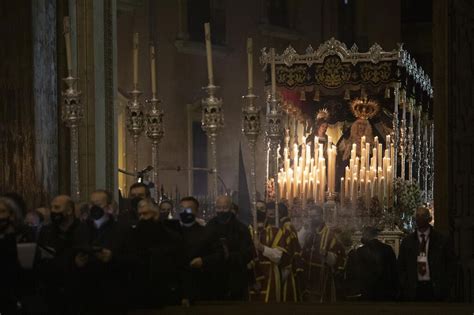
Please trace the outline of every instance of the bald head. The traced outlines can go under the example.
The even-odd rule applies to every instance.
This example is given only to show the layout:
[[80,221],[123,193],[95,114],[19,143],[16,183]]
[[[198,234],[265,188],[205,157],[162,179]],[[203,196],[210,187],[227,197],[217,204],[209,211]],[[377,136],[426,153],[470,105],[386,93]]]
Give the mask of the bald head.
[[74,211],[74,203],[69,195],[59,195],[54,198],[53,199],[51,203],[51,212],[54,213],[63,213],[66,215],[71,215]]
[[424,231],[429,228],[430,225],[429,225],[432,219],[430,211],[427,207],[420,207],[416,209],[415,217],[416,223],[418,230],[423,231]]
[[229,196],[221,195],[223,196],[219,196],[216,200],[216,212],[226,212],[231,211],[232,200],[231,199]]

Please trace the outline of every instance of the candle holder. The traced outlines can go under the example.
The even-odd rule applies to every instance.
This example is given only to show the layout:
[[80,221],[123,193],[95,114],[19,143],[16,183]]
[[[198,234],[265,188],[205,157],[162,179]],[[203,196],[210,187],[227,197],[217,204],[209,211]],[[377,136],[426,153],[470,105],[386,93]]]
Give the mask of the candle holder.
[[416,166],[416,180],[419,186],[420,188],[422,183],[421,177],[421,173],[422,153],[422,147],[421,132],[422,108],[421,104],[417,107],[416,112],[417,121],[416,134],[416,156],[415,160]]
[[[406,145],[407,147],[407,136],[406,115],[406,105],[407,107],[406,99],[402,96],[406,94],[404,94],[404,90],[402,90],[400,94],[401,102],[404,108],[403,109],[403,113],[401,121],[400,135],[399,144],[399,154],[400,158],[401,174],[400,178],[404,179],[406,178],[405,173],[405,166],[407,150]],[[402,103],[402,100],[406,100],[404,101]]]
[[251,200],[254,225],[256,228],[256,172],[255,168],[256,162],[256,146],[261,130],[261,123],[260,119],[261,107],[255,104],[257,97],[250,90],[247,95],[243,96],[244,102],[244,106],[242,110],[242,133],[246,136],[250,151],[250,169],[251,191]]
[[163,120],[164,112],[158,105],[162,102],[156,98],[156,95],[152,95],[152,99],[145,101],[150,104],[150,108],[146,114],[146,135],[150,140],[152,144],[152,165],[153,167],[152,180],[155,186],[155,200],[158,201],[160,196],[158,196],[158,187],[159,179],[158,175],[159,169],[159,145],[164,135],[164,127]]
[[204,88],[209,96],[202,100],[202,128],[206,133],[208,137],[210,146],[210,155],[211,159],[210,163],[210,167],[212,171],[210,185],[209,185],[211,193],[211,200],[215,200],[217,196],[217,144],[216,142],[219,131],[224,127],[224,119],[222,105],[222,99],[216,97],[216,93],[219,87],[210,83],[208,86]]
[[414,152],[414,100],[410,99],[409,103],[408,101],[409,107],[408,107],[410,114],[410,118],[409,122],[407,138],[408,138],[407,152],[408,172],[408,179],[411,183],[413,180],[413,174]]
[[131,99],[127,105],[127,128],[133,140],[134,150],[134,154],[133,167],[134,173],[138,173],[138,142],[141,135],[144,129],[144,117],[143,108],[139,98],[142,92],[135,88],[134,90],[129,92]]
[[428,193],[428,189],[429,171],[430,167],[429,158],[429,146],[428,127],[428,123],[425,116],[423,120],[423,130],[424,128],[423,137],[423,176],[422,174],[423,180],[423,188],[424,200],[425,204],[429,200]]
[[62,80],[66,81],[67,86],[66,90],[62,92],[63,99],[63,103],[61,115],[62,120],[70,130],[70,138],[71,142],[70,155],[71,179],[70,185],[71,195],[74,201],[79,201],[81,198],[79,171],[79,127],[83,118],[83,106],[81,102],[81,92],[76,89],[76,84],[78,79],[70,75]]
[[273,153],[268,155],[272,160],[269,177],[274,179],[275,189],[275,194],[276,214],[275,214],[277,226],[278,226],[279,222],[278,203],[279,199],[278,174],[278,148],[281,140],[282,134],[282,115],[280,109],[280,105],[274,94],[273,94],[268,102],[267,106],[268,110],[266,116],[266,135],[268,142],[268,150]]
[[392,173],[394,180],[397,176],[397,169],[398,165],[397,163],[398,159],[399,143],[399,116],[398,118],[399,112],[398,113],[399,105],[400,95],[399,90],[399,83],[395,84],[394,93],[394,110],[392,124],[393,131],[392,135],[393,147],[394,151],[393,156],[394,161],[393,162],[393,169]]

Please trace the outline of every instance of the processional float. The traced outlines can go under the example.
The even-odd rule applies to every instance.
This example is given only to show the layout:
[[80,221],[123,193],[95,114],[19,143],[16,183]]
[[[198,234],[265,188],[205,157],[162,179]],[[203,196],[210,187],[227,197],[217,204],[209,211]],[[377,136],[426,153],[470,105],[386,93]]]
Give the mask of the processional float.
[[340,216],[349,211],[351,216],[375,216],[389,213],[396,215],[392,210],[400,206],[404,200],[397,200],[402,189],[413,186],[421,191],[419,203],[423,202],[432,204],[434,175],[432,102],[433,92],[430,79],[401,45],[393,51],[385,51],[376,43],[366,52],[360,52],[355,44],[349,50],[344,43],[332,38],[314,50],[310,45],[303,54],[299,54],[290,46],[281,54],[275,54],[273,49],[263,49],[260,60],[264,67],[266,85],[271,95],[267,113],[267,125],[274,112],[283,113],[279,120],[284,131],[275,137],[269,150],[279,147],[277,154],[270,154],[269,165],[278,165],[277,171],[269,174],[268,180],[274,188],[273,194],[289,204],[292,211],[303,211],[310,206],[322,205],[330,217]]

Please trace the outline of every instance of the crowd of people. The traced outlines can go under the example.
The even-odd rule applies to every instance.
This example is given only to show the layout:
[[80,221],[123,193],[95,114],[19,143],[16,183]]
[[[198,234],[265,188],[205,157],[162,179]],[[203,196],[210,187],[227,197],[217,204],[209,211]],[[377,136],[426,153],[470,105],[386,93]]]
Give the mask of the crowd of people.
[[[68,195],[55,196],[48,207],[27,211],[25,203],[18,194],[6,194],[0,197],[0,312],[27,312],[33,308],[36,312],[51,314],[85,314],[99,310],[123,313],[131,309],[158,308],[169,305],[190,306],[197,302],[223,301],[297,302],[304,301],[329,302],[340,300],[391,301],[397,300],[416,301],[445,301],[449,299],[455,271],[455,258],[449,240],[432,227],[429,210],[422,207],[416,211],[416,231],[405,238],[400,246],[398,260],[392,247],[378,240],[378,229],[371,227],[364,228],[360,245],[351,249],[342,241],[338,229],[330,227],[323,221],[323,210],[316,206],[310,209],[304,223],[296,228],[284,203],[258,201],[256,205],[257,227],[247,226],[238,220],[238,208],[228,196],[219,196],[215,203],[215,217],[206,222],[200,218],[199,202],[191,196],[182,198],[176,207],[169,199],[156,205],[146,184],[136,183],[130,187],[128,208],[120,211],[116,205],[110,192],[103,190],[92,191],[87,206],[77,206]],[[25,249],[21,244],[35,244],[33,262],[28,268],[21,262]]]

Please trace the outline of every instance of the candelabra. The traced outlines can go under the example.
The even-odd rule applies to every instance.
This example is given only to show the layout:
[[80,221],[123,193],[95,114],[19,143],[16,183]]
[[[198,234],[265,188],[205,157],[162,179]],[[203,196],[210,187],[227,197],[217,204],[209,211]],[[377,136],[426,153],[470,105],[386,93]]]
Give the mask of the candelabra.
[[217,196],[217,136],[220,129],[224,127],[224,119],[222,105],[222,99],[216,97],[216,94],[218,87],[210,83],[205,89],[209,96],[202,100],[202,128],[206,133],[208,137],[210,146],[210,167],[212,171],[210,183],[209,185],[210,189],[211,200],[215,200]]
[[408,170],[408,179],[411,183],[413,180],[413,174],[414,152],[414,100],[410,99],[408,103],[410,112],[409,117],[410,117],[407,136],[408,138],[407,152]]
[[144,119],[143,108],[139,98],[142,93],[135,87],[133,91],[129,92],[131,99],[128,103],[127,108],[127,127],[130,134],[132,136],[134,148],[134,152],[133,167],[134,173],[138,173],[138,142],[141,135],[144,129]]
[[429,179],[429,185],[428,202],[432,202],[434,198],[434,176],[435,172],[434,153],[434,125],[433,121],[430,121],[429,124],[429,162],[430,166]]
[[266,119],[266,135],[268,142],[269,147],[269,151],[272,153],[271,156],[272,163],[270,178],[273,178],[275,187],[274,189],[275,193],[276,215],[275,213],[277,227],[279,223],[278,200],[279,202],[279,190],[277,177],[278,175],[278,150],[282,134],[281,122],[282,118],[281,112],[279,106],[280,106],[275,94],[276,93],[272,93],[270,100],[268,101]]
[[158,201],[158,190],[159,152],[159,145],[164,135],[164,131],[163,118],[164,114],[163,110],[159,106],[161,101],[157,99],[155,94],[153,94],[151,99],[146,101],[151,105],[146,115],[146,129],[145,133],[150,140],[152,144],[152,163],[153,167],[152,180],[155,186],[155,200]]
[[421,173],[422,151],[422,147],[421,132],[422,108],[421,104],[417,107],[416,114],[417,118],[416,139],[416,179],[419,186],[421,187]]
[[400,163],[401,169],[401,173],[400,178],[405,179],[406,178],[405,174],[406,148],[407,137],[406,116],[406,110],[407,106],[405,90],[403,88],[400,92],[400,102],[403,106],[401,123],[400,133],[399,146]]
[[83,107],[81,101],[81,92],[76,89],[76,84],[78,80],[70,74],[63,80],[66,82],[67,86],[66,90],[62,92],[63,99],[64,99],[61,116],[64,123],[70,130],[70,138],[71,142],[70,155],[71,181],[71,195],[75,201],[79,201],[81,197],[80,187],[79,170],[79,134],[78,132],[79,126],[83,118]]
[[398,159],[399,131],[399,116],[398,118],[399,112],[399,102],[400,98],[399,88],[399,84],[395,84],[394,93],[394,110],[392,122],[393,131],[392,135],[393,143],[393,150],[394,152],[392,153],[393,159],[393,178],[397,178],[397,163]]
[[255,103],[257,96],[253,94],[249,88],[248,94],[243,97],[244,101],[244,106],[242,110],[242,133],[246,136],[248,143],[251,157],[250,160],[250,169],[251,191],[251,198],[253,218],[254,227],[257,227],[256,216],[256,172],[255,168],[256,160],[256,146],[261,130],[260,114],[261,110],[260,106],[256,105]]
[[423,130],[424,128],[423,137],[423,183],[424,201],[428,203],[428,188],[429,170],[430,166],[429,159],[429,148],[428,127],[428,122],[424,118],[423,125],[424,123]]

